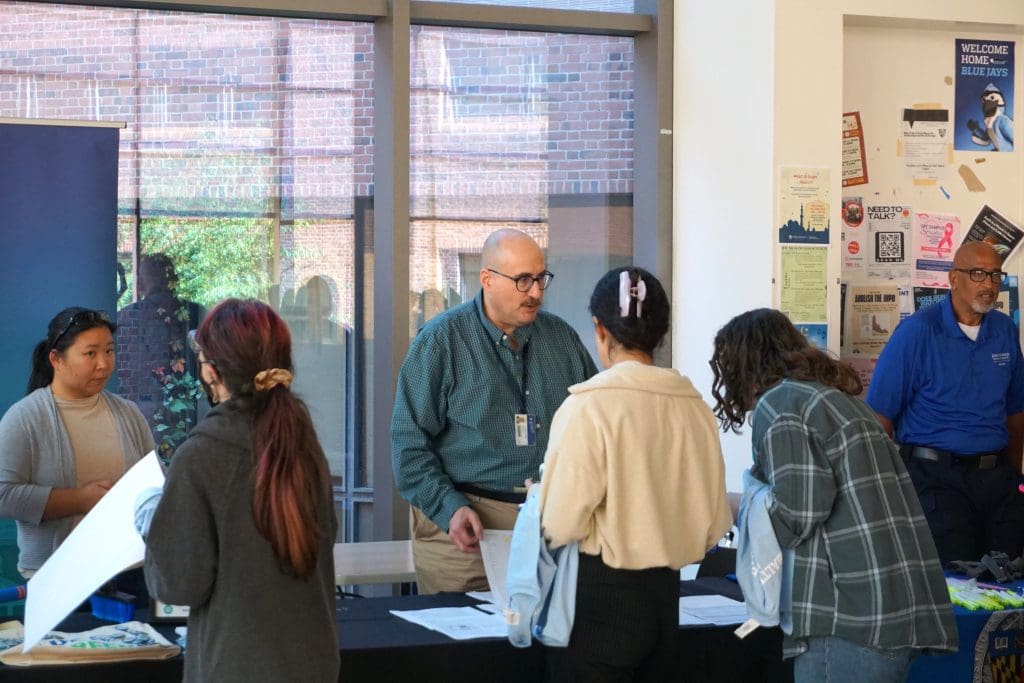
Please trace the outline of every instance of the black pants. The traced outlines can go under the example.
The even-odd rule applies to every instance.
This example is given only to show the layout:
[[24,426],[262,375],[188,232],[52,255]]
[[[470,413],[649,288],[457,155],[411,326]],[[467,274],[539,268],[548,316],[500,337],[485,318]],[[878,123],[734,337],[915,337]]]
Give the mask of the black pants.
[[911,458],[905,460],[938,550],[939,559],[944,563],[955,560],[976,561],[990,551],[1003,551],[1013,560],[1024,552],[1024,494],[1017,489],[1022,477],[1007,464],[1005,457],[997,467],[986,470],[977,468],[971,459],[957,458],[934,461]]
[[677,659],[679,572],[668,568],[625,570],[607,567],[600,558],[581,554],[577,584],[575,619],[569,645],[565,648],[547,648],[547,680],[551,682],[669,681],[677,679],[681,670]]

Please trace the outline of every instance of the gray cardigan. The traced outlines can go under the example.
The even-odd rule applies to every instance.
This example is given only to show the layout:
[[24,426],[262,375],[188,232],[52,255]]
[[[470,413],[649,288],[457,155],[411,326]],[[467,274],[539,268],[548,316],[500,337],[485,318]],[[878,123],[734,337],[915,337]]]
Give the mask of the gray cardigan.
[[[72,517],[41,521],[51,489],[56,488],[72,488],[76,486],[75,463],[68,434],[60,419],[50,386],[36,390],[13,405],[0,420],[0,517],[17,519],[17,534],[20,553],[18,565],[22,569],[38,569],[69,534],[72,528]],[[125,471],[155,447],[153,437],[143,416],[135,404],[104,390],[102,395],[110,408],[119,433]]]

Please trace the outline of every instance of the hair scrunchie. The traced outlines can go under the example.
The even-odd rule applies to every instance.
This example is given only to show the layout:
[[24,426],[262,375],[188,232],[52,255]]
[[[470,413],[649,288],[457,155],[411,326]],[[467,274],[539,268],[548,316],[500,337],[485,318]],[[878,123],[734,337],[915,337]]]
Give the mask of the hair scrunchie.
[[255,390],[258,392],[268,391],[276,386],[281,385],[288,389],[293,380],[293,374],[288,370],[277,368],[270,369],[261,371],[255,375],[254,380]]

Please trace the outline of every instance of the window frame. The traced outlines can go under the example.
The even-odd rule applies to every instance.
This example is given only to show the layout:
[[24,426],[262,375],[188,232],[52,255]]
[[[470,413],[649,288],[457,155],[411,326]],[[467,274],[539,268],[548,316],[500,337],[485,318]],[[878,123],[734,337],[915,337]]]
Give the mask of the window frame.
[[[672,282],[672,110],[673,0],[636,0],[634,13],[571,10],[415,0],[220,0],[211,3],[186,0],[137,1],[125,0],[27,0],[38,3],[369,22],[374,23],[374,100],[375,134],[373,219],[366,235],[357,236],[356,322],[371,314],[374,322],[373,363],[357,372],[352,399],[359,413],[368,408],[373,418],[364,425],[357,419],[353,424],[356,447],[365,449],[373,464],[373,540],[409,538],[407,506],[394,491],[390,444],[390,421],[397,377],[408,346],[410,92],[410,25],[420,25],[634,37],[635,103],[633,220],[633,261],[657,274],[664,282]],[[361,334],[355,334],[353,352],[358,361],[366,357]],[[373,263],[365,268],[360,264],[367,241],[372,239]],[[667,365],[672,353],[668,343],[658,352],[657,362]],[[365,301],[364,278],[373,278],[373,301]],[[356,491],[364,502],[367,491]]]

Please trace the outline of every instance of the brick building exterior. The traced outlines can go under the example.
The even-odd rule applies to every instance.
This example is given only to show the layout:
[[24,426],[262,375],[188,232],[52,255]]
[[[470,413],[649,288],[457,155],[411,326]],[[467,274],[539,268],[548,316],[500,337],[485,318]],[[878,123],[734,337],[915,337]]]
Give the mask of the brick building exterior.
[[[338,509],[346,539],[366,538],[374,492],[367,457],[353,441],[352,338],[366,339],[366,356],[373,354],[373,310],[363,310],[362,329],[355,329],[357,288],[371,302],[373,282],[374,30],[371,24],[0,1],[0,117],[123,121],[119,166],[119,261],[129,276],[122,306],[135,298],[132,272],[140,252],[173,251],[173,244],[154,245],[146,230],[195,234],[203,247],[192,263],[175,263],[184,281],[204,268],[209,254],[259,276],[247,278],[248,290],[276,305],[296,332],[296,389],[310,400],[318,430],[344,501]],[[521,228],[548,249],[549,265],[558,277],[545,302],[582,330],[591,324],[583,303],[597,278],[609,267],[632,261],[634,46],[631,38],[412,26],[410,33],[410,337],[427,319],[475,294],[481,243],[501,226]],[[165,401],[159,375],[177,362],[169,350],[182,325],[162,322],[168,306],[140,302],[123,308],[118,343],[121,392],[138,402],[154,429]],[[514,0],[514,4],[632,12],[631,0]],[[267,247],[247,252],[224,240],[224,222]],[[233,293],[229,286],[196,294],[204,308]],[[310,283],[316,283],[316,304],[309,304]]]
[[[370,24],[160,12],[5,2],[0,20],[0,116],[124,120],[119,178],[123,255],[128,262],[134,246],[136,198],[142,214],[177,215],[189,220],[223,214],[272,218],[277,254],[269,273],[280,300],[316,274],[332,283],[336,322],[352,324],[356,198],[373,196],[373,28]],[[460,290],[458,255],[478,253],[482,237],[503,224],[525,228],[545,245],[550,196],[629,196],[632,190],[632,42],[629,38],[412,27],[411,145],[412,289]],[[574,3],[566,7],[629,10],[622,2]],[[623,240],[613,238],[599,246],[618,249]]]

